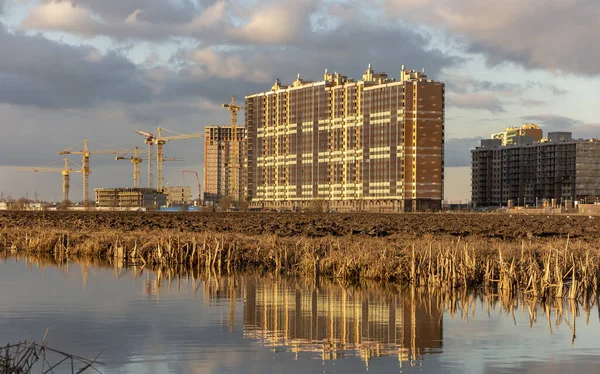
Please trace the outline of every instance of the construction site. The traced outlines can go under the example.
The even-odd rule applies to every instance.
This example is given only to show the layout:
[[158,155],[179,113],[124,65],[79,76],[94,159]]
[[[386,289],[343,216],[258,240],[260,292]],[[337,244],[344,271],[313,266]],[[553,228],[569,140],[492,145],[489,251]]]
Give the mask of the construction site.
[[[443,198],[444,117],[445,105],[444,83],[429,79],[424,71],[401,69],[399,78],[391,78],[385,73],[376,73],[370,65],[359,81],[336,73],[325,73],[322,81],[316,82],[297,78],[291,85],[282,85],[278,79],[269,91],[245,96],[245,105],[236,105],[235,96],[221,107],[230,113],[230,124],[226,126],[211,125],[196,133],[180,133],[160,127],[153,132],[138,130],[134,131],[146,145],[146,150],[134,146],[123,149],[92,145],[87,139],[57,153],[65,157],[81,156],[79,163],[65,158],[63,168],[53,164],[36,167],[19,167],[19,171],[62,173],[63,202],[70,203],[70,173],[82,174],[82,192],[81,203],[82,207],[159,209],[171,206],[206,206],[222,210],[240,209],[304,211],[310,209],[342,211],[409,212],[441,210]],[[203,184],[195,170],[182,170],[182,185],[164,182],[164,163],[184,161],[180,158],[165,157],[164,147],[168,142],[202,138],[204,147]],[[103,186],[94,190],[94,199],[90,200],[91,156],[110,155],[117,161],[129,161],[133,168],[133,181],[115,188]],[[140,177],[143,164],[147,167],[147,186],[140,186]],[[198,189],[185,181],[186,172],[195,175]],[[245,126],[238,127],[238,111],[245,113]]]

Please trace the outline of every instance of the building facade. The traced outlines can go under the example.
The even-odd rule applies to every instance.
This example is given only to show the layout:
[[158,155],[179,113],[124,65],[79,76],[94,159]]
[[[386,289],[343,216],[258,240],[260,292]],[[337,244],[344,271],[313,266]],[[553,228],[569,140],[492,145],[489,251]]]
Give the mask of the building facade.
[[493,206],[522,205],[537,206],[545,202],[553,205],[571,201],[594,202],[600,195],[600,143],[597,139],[589,140],[574,140],[569,133],[548,133],[548,138],[540,142],[529,141],[527,144],[502,146],[500,139],[492,139],[482,140],[481,146],[472,151],[472,201],[474,206]]
[[444,111],[444,83],[428,80],[424,73],[402,69],[399,80],[390,78],[384,73],[377,73],[369,66],[361,80],[355,81],[343,75],[325,73],[323,81],[317,82],[304,81],[300,77],[288,87],[276,81],[270,91],[246,96],[247,166],[247,195],[254,205],[281,208],[307,207],[316,201],[326,202],[330,209],[349,210],[423,211],[440,209],[443,197]]
[[133,207],[158,208],[167,204],[167,199],[165,194],[157,192],[157,189],[147,188],[101,188],[99,189],[95,189],[95,194],[96,206],[101,207]]
[[541,141],[543,136],[542,130],[538,125],[534,124],[526,124],[521,127],[510,127],[506,128],[503,132],[492,134],[491,137],[493,139],[500,139],[502,145],[514,145],[516,137],[524,136],[528,136],[532,137],[534,141]]
[[205,128],[204,147],[205,152],[204,159],[204,195],[206,201],[214,200],[215,202],[226,196],[238,201],[242,200],[244,195],[244,179],[245,171],[244,158],[246,146],[245,140],[245,131],[244,127],[236,127],[236,139],[234,139],[234,132],[231,126],[208,126]]
[[192,199],[191,188],[187,186],[168,186],[163,188],[163,192],[166,196],[168,205],[179,205],[190,204],[193,202]]

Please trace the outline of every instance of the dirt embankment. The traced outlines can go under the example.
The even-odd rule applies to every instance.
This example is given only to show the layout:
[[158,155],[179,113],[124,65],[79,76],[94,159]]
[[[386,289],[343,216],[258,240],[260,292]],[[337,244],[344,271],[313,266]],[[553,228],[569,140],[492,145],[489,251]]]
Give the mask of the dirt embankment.
[[15,212],[0,212],[0,228],[21,227],[33,227],[72,230],[95,230],[108,229],[128,231],[166,230],[176,230],[190,233],[207,231],[236,233],[250,235],[276,234],[281,237],[294,237],[298,236],[311,237],[358,235],[372,237],[420,237],[425,235],[490,238],[513,240],[525,238],[577,238],[585,240],[600,239],[600,217],[571,216],[520,215],[498,214],[456,214],[452,213],[422,214],[311,214],[277,213],[177,213],[143,212]]

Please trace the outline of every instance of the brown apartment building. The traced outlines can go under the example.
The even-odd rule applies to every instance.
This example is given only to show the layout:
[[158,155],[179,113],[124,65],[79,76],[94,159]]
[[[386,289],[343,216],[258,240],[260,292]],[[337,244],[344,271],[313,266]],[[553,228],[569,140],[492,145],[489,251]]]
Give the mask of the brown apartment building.
[[227,196],[236,201],[240,201],[243,197],[244,193],[244,189],[243,185],[244,179],[245,129],[237,126],[236,131],[237,142],[233,142],[233,130],[231,126],[209,126],[205,127],[204,148],[204,201],[215,203],[224,197]]
[[287,209],[304,208],[316,201],[326,201],[329,209],[348,210],[408,211],[439,210],[443,199],[444,111],[444,83],[427,79],[424,73],[402,68],[399,79],[390,78],[384,73],[377,73],[369,66],[361,80],[356,81],[340,74],[325,72],[323,81],[313,82],[303,80],[299,77],[288,87],[277,80],[270,91],[249,95],[245,97],[247,144],[247,194],[254,205]]

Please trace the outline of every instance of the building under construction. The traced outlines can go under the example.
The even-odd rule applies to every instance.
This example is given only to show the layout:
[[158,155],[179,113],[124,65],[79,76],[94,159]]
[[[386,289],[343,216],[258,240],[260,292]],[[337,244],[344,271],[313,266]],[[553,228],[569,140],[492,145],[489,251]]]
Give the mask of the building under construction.
[[102,188],[100,189],[95,189],[95,196],[96,206],[101,207],[123,207],[158,208],[167,204],[167,199],[165,194],[157,192],[157,189],[145,188]]
[[584,202],[595,202],[600,196],[600,140],[574,140],[569,132],[549,132],[547,138],[538,143],[529,136],[514,137],[514,145],[502,146],[502,139],[486,139],[481,141],[481,146],[472,151],[472,202],[475,207],[522,205],[537,206],[545,203],[555,206],[565,203]]
[[179,205],[192,204],[193,202],[191,191],[191,188],[188,186],[168,186],[163,188],[163,192],[166,196],[168,206],[169,205]]
[[514,145],[516,137],[525,136],[531,136],[534,141],[541,141],[543,134],[542,129],[535,124],[526,124],[520,127],[509,127],[505,129],[505,131],[493,134],[491,136],[492,139],[500,139],[503,146],[504,145]]
[[226,196],[236,201],[242,200],[244,193],[244,179],[245,129],[241,127],[236,128],[236,133],[237,139],[233,140],[233,131],[232,126],[209,126],[205,127],[204,148],[204,200],[215,203],[219,200]]
[[247,194],[254,205],[287,209],[306,208],[318,202],[326,202],[329,209],[348,210],[409,211],[439,210],[443,199],[444,111],[444,83],[427,79],[423,72],[401,69],[399,80],[390,78],[384,73],[375,73],[370,65],[359,82],[337,73],[331,74],[326,71],[322,82],[303,81],[299,76],[289,87],[276,81],[270,91],[245,96],[247,143]]

